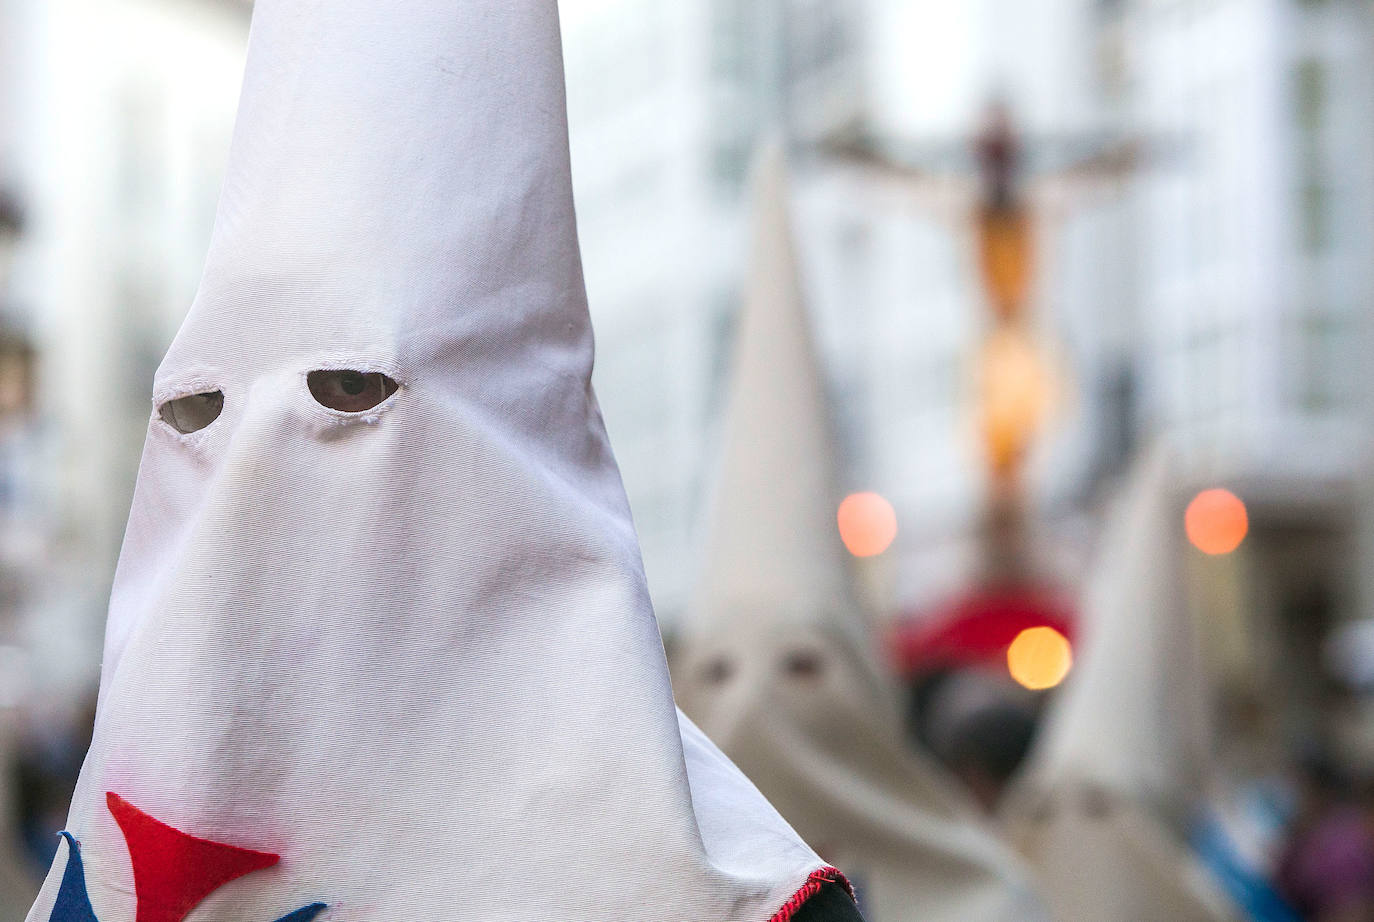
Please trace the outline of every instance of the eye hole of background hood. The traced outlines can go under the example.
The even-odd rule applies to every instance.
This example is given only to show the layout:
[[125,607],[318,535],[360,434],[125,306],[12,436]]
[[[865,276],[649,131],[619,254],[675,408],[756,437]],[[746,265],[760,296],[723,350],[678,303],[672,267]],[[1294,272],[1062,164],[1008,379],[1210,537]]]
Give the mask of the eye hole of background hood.
[[699,678],[705,684],[711,686],[719,686],[728,682],[733,676],[735,672],[735,665],[731,659],[723,655],[714,657],[702,665],[699,671]]
[[782,660],[782,670],[789,678],[803,680],[815,680],[821,677],[824,670],[824,660],[820,652],[815,650],[802,648],[788,651]]
[[215,390],[173,398],[162,403],[158,408],[159,417],[167,424],[180,433],[187,434],[204,429],[218,418],[224,407],[224,396],[222,391]]
[[355,370],[318,370],[307,373],[307,385],[313,398],[323,406],[340,412],[361,412],[371,409],[396,392],[399,386],[395,380],[381,373]]

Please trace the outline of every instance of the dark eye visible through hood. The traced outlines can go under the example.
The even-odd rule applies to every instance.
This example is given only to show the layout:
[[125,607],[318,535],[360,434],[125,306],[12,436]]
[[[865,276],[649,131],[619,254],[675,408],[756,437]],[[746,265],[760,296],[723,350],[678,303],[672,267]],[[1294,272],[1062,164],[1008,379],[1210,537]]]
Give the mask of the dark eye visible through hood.
[[371,409],[396,392],[399,386],[395,380],[381,373],[352,370],[317,370],[307,373],[307,384],[311,394],[317,402],[328,408],[343,412],[361,412]]

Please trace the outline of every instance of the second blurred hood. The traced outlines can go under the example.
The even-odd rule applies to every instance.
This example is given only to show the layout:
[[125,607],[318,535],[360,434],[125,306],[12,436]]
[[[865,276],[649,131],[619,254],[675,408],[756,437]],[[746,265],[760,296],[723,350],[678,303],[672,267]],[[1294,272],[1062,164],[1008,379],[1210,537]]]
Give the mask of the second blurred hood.
[[859,603],[835,521],[836,488],[822,370],[810,332],[790,231],[781,151],[766,150],[756,169],[753,256],[727,410],[722,471],[707,534],[706,565],[675,665],[675,686],[682,708],[743,769],[801,835],[826,858],[854,878],[863,911],[875,922],[978,922],[1038,918],[1038,907],[1013,854],[1001,844],[951,778],[905,747],[894,694],[871,649],[870,625]]
[[851,579],[851,567],[836,530],[836,478],[833,461],[833,437],[824,377],[801,292],[802,281],[787,208],[787,179],[782,149],[773,145],[763,150],[754,171],[753,226],[749,269],[737,334],[721,439],[723,449],[709,507],[703,565],[694,594],[689,629],[749,618],[760,609],[794,622],[851,629],[858,609]]
[[1185,601],[1181,577],[1182,510],[1176,499],[1178,469],[1165,445],[1156,445],[1138,460],[1106,522],[1093,571],[1083,594],[1080,642],[1073,671],[1051,708],[1024,771],[1005,803],[1005,820],[1013,842],[1031,863],[1057,918],[1129,922],[1215,922],[1233,917],[1233,909],[1176,833],[1207,779],[1209,730],[1207,685],[1199,639]]
[[1203,783],[1209,761],[1209,695],[1198,631],[1186,603],[1182,575],[1182,508],[1176,492],[1178,469],[1165,445],[1156,445],[1139,459],[1106,522],[1093,571],[1083,592],[1080,641],[1075,667],[1048,716],[1025,776],[1025,787],[1038,790],[1088,786],[1177,812]]

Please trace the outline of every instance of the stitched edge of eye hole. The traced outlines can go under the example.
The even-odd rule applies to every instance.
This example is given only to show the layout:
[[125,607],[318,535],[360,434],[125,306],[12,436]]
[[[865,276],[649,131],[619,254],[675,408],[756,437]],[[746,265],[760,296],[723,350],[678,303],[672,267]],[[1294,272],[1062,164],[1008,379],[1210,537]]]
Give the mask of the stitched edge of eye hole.
[[[302,375],[306,388],[317,407],[342,418],[373,418],[384,409],[404,385],[387,372],[373,368],[330,364],[307,371]],[[325,401],[337,399],[342,403],[346,402],[347,392],[339,396],[329,394],[327,390],[335,376],[357,376],[364,388],[370,385],[378,385],[379,396],[371,403],[354,407],[336,405]]]
[[177,434],[183,436],[194,435],[212,425],[223,413],[225,398],[222,388],[208,388],[169,396],[157,403],[155,410],[156,418]]

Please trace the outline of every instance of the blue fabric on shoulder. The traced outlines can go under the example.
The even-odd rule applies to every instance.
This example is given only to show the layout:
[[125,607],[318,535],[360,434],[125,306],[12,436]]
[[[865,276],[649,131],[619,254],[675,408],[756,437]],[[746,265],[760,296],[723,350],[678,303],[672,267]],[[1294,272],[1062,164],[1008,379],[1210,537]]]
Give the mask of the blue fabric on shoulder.
[[84,866],[76,839],[67,831],[60,834],[67,841],[68,855],[62,880],[50,918],[50,922],[98,922],[89,899],[84,872]]
[[315,903],[297,910],[275,921],[278,922],[309,922],[312,920],[328,906],[323,903]]

